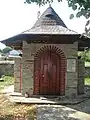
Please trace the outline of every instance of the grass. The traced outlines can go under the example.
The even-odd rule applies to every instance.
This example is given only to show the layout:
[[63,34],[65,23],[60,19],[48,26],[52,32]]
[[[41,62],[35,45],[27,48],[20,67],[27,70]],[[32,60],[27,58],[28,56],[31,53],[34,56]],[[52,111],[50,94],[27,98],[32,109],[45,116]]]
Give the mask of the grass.
[[1,90],[10,85],[13,85],[14,83],[14,77],[10,76],[3,76],[0,80],[0,90]]

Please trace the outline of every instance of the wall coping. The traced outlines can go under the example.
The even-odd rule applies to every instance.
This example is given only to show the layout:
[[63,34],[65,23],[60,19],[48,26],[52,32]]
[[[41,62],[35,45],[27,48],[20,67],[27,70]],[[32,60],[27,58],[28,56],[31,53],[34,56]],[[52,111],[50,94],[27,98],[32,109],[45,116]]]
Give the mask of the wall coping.
[[0,61],[0,64],[14,64],[14,61]]

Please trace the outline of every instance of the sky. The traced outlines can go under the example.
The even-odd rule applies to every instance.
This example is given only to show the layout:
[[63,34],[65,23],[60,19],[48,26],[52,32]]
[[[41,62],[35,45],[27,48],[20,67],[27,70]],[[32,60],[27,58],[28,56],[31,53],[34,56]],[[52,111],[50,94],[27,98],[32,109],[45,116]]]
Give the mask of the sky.
[[[29,29],[33,26],[37,19],[37,14],[39,10],[40,12],[41,15],[49,6],[48,4],[44,6],[39,7],[39,6],[33,3],[31,4],[24,4],[25,0],[0,0],[0,41],[13,36],[22,32]],[[75,18],[71,20],[69,18],[70,14],[72,13],[76,14],[75,13],[71,8],[69,8],[67,3],[66,0],[62,0],[64,1],[60,3],[56,2],[55,2],[52,4],[51,5],[56,12],[61,18],[69,29],[73,30],[79,33],[83,33],[84,32],[85,22],[86,24],[86,19],[84,17],[76,18]],[[1,44],[0,43],[0,47],[2,50],[5,46]]]

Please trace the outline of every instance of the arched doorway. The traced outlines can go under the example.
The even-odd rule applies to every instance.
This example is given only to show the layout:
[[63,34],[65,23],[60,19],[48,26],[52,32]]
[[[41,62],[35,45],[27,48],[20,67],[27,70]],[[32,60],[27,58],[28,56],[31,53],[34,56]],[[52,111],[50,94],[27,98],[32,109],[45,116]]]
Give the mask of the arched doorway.
[[34,64],[34,94],[37,95],[64,95],[65,93],[65,80],[66,64],[66,59],[64,54],[58,47],[54,46],[45,46],[41,48],[40,48],[36,54]]

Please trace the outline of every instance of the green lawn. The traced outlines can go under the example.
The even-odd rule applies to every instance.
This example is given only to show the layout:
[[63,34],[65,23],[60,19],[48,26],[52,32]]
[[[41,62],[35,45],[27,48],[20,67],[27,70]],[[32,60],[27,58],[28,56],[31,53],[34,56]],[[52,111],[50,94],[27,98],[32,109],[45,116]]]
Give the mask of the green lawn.
[[14,77],[8,76],[3,76],[0,80],[0,90],[4,89],[4,87],[11,85],[15,84],[14,83]]

